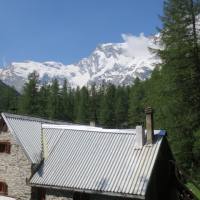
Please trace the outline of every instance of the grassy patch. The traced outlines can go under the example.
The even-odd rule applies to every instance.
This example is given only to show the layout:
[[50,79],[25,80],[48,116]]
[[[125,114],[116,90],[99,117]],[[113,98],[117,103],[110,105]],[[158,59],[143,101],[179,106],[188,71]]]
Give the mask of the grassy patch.
[[193,183],[189,182],[186,184],[186,185],[195,196],[200,200],[200,191]]

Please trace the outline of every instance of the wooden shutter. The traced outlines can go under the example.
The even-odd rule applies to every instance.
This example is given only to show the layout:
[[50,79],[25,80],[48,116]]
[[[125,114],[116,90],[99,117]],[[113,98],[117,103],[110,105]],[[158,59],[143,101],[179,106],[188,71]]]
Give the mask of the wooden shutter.
[[11,146],[10,142],[6,141],[1,141],[0,144],[0,153],[6,153],[10,154]]
[[6,183],[4,182],[0,182],[0,194],[7,195],[7,192],[8,188]]

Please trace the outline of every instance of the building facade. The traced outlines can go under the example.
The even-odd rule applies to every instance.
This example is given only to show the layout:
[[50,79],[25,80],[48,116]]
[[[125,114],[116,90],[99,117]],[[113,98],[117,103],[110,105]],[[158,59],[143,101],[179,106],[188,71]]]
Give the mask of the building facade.
[[154,131],[152,128],[151,116],[147,116],[148,124],[146,132],[141,126],[134,129],[106,129],[94,127],[75,125],[59,122],[55,122],[42,119],[24,116],[2,113],[0,120],[0,195],[6,195],[14,198],[18,200],[101,200],[117,200],[128,199],[137,200],[141,199],[150,200],[161,200],[177,199],[174,188],[174,169],[173,164],[174,160],[166,138],[165,132],[160,130]]
[[18,144],[13,136],[10,132],[6,125],[2,120],[0,123],[1,130],[0,128],[0,194],[14,197],[18,199],[25,200],[31,199],[31,187],[27,183],[31,175],[32,168],[32,164],[27,158],[21,146],[21,145]]
[[36,189],[30,186],[29,181],[32,176],[35,172],[40,164],[42,160],[41,153],[41,124],[44,123],[64,124],[61,122],[56,122],[38,118],[17,115],[5,113],[1,113],[0,120],[0,195],[4,195],[16,198],[17,199],[22,200],[39,199],[40,196],[42,196],[41,190]]

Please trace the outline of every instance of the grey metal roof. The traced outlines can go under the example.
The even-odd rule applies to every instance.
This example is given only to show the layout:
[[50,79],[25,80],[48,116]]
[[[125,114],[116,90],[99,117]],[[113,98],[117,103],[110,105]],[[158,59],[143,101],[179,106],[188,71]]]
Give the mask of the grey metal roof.
[[[33,177],[30,181],[32,185],[43,187],[52,187],[71,190],[92,191],[124,195],[131,195],[144,196],[146,192],[148,183],[152,172],[153,167],[159,151],[163,136],[158,134],[155,137],[155,143],[150,146],[145,145],[142,149],[137,149],[134,147],[135,139],[135,131],[122,131],[116,130],[112,132],[112,130],[108,131],[103,129],[89,129],[73,128],[67,127],[69,128],[44,128],[44,131],[49,139],[51,134],[55,139],[57,135],[57,140],[51,139],[52,144],[49,146],[54,146],[54,149],[50,152],[49,157],[45,160],[43,165]],[[55,142],[55,145],[51,145]]]
[[7,113],[2,113],[1,115],[5,121],[9,128],[11,132],[14,136],[17,142],[21,145],[30,161],[33,163],[37,163],[40,162],[41,158],[41,124],[44,123],[63,124],[67,124],[67,123],[55,121],[52,121],[44,119],[26,116],[18,115]]

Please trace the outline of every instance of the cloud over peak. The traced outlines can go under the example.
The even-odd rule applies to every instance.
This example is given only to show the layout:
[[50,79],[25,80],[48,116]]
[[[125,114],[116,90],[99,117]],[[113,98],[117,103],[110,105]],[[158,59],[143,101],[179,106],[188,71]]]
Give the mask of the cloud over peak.
[[130,34],[123,34],[121,35],[123,39],[127,46],[127,47],[125,51],[126,55],[134,58],[143,59],[147,58],[152,57],[152,55],[150,51],[149,52],[149,47],[153,47],[153,45],[152,40],[148,37],[145,36],[144,33],[140,33],[140,35],[139,36],[135,36]]

